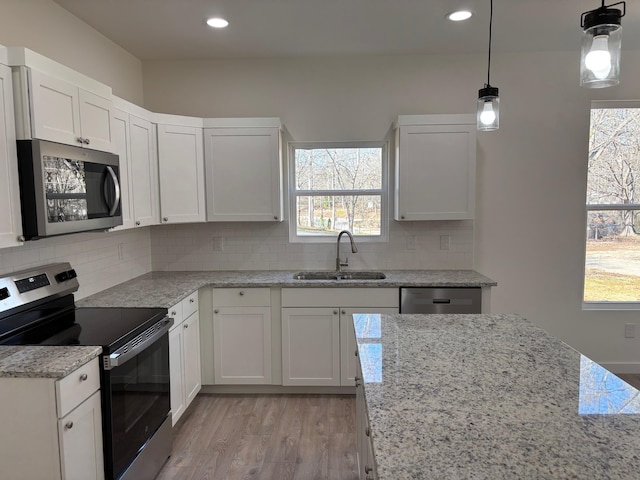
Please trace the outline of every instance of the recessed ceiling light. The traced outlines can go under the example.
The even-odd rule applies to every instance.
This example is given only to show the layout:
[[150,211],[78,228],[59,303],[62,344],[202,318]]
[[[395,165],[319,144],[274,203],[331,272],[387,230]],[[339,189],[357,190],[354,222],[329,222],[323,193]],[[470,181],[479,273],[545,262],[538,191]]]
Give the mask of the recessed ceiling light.
[[207,19],[206,23],[210,26],[214,28],[224,28],[228,26],[229,22],[223,18],[215,17]]
[[455,11],[448,14],[447,14],[446,18],[452,21],[461,21],[469,19],[472,15],[472,12],[467,10],[458,10],[460,11]]

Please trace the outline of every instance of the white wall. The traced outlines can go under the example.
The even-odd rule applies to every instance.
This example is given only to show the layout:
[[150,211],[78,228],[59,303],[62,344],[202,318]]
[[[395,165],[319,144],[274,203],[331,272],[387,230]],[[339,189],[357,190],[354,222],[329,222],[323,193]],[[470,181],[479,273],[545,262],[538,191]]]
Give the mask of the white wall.
[[[500,283],[492,295],[494,312],[519,312],[599,362],[637,363],[631,367],[640,372],[640,339],[623,339],[624,323],[638,321],[639,315],[632,312],[582,312],[581,305],[584,252],[586,169],[589,111],[591,99],[634,99],[640,97],[637,79],[640,69],[640,52],[624,52],[621,86],[598,91],[578,87],[578,51],[494,56],[492,83],[501,89],[501,128],[498,132],[478,134],[478,200],[473,267]],[[291,140],[377,140],[385,137],[397,114],[472,113],[478,92],[485,80],[486,56],[460,55],[454,56],[381,56],[332,58],[254,59],[143,63],[145,106],[153,110],[199,116],[280,116]],[[193,265],[195,259],[179,248],[181,231],[187,244],[196,241],[203,263],[221,254],[212,252],[211,236],[226,234],[224,225],[175,230],[153,229],[154,267],[171,269],[172,264]],[[286,251],[280,227],[246,227],[234,249],[245,243],[241,253],[252,254],[259,265],[267,263],[263,256]],[[309,263],[325,265],[331,254],[322,250]],[[420,235],[431,236],[433,227],[426,223],[412,227]],[[267,239],[255,242],[257,253],[249,247],[252,236]],[[315,253],[302,250],[301,260]],[[401,240],[389,247],[403,249]]]
[[[142,66],[140,61],[50,0],[0,0],[0,44],[7,46],[24,46],[113,87],[113,93],[136,103],[142,103]],[[69,261],[78,272],[81,286],[76,298],[81,298],[150,271],[151,267],[150,238],[149,227],[139,230],[116,233],[86,233],[28,242],[24,246],[0,250],[0,273],[15,271],[47,263]]]
[[142,72],[141,61],[50,0],[0,0],[0,44],[6,46],[17,46],[26,47],[112,87],[114,94],[140,105],[143,101],[142,88]]

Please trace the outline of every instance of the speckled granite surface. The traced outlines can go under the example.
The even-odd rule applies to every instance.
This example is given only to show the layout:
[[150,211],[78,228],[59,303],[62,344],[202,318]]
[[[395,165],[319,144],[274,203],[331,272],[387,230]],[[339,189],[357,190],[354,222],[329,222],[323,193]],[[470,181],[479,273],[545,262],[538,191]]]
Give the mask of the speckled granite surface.
[[294,280],[293,276],[297,271],[224,271],[202,272],[153,272],[136,278],[78,301],[77,305],[81,307],[159,307],[168,308],[196,290],[207,285],[222,287],[348,287],[398,287],[402,286],[463,287],[476,287],[495,286],[496,282],[474,271],[468,270],[438,270],[410,271],[385,271],[387,279],[379,280]]
[[517,315],[390,315],[370,316],[357,326],[359,357],[363,367],[365,391],[379,480],[438,479],[640,479],[640,393],[562,342]]
[[101,347],[90,346],[86,347],[74,346],[0,346],[0,377],[19,377],[42,378],[62,378],[99,355],[102,351]]

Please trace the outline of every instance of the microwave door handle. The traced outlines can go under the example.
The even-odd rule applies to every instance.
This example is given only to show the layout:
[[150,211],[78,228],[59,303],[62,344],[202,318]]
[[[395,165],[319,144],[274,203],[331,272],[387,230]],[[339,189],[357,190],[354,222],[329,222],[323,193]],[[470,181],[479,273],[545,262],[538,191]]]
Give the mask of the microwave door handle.
[[[112,167],[110,166],[106,166],[107,170],[109,173],[114,184],[115,199],[109,213],[109,216],[113,216],[117,210],[117,208],[120,202],[121,195],[119,182],[117,177]],[[104,187],[106,192],[107,185],[105,181]],[[106,193],[104,197],[107,197]]]

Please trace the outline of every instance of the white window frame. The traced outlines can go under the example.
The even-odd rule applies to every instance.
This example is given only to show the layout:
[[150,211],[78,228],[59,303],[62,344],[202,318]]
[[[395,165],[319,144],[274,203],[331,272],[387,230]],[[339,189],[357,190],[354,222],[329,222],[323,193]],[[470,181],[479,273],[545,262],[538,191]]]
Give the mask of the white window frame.
[[[288,147],[288,193],[289,215],[289,242],[294,243],[335,243],[337,235],[297,235],[296,200],[298,196],[321,195],[381,195],[380,213],[381,217],[381,235],[354,235],[357,241],[367,243],[388,242],[389,234],[389,141],[361,141],[359,142],[289,142]],[[323,149],[325,148],[381,148],[382,168],[382,182],[381,189],[365,190],[331,190],[295,191],[295,149]]]
[[[585,227],[585,233],[583,271],[583,293],[582,310],[599,311],[627,311],[640,310],[640,301],[631,302],[609,301],[584,301],[584,291],[586,280],[586,260],[587,230]],[[640,109],[640,101],[626,100],[615,101],[615,100],[606,101],[592,101],[589,113],[592,109],[621,108],[629,108]],[[640,204],[627,204],[623,205],[617,204],[587,204],[585,198],[585,226],[589,211],[616,210],[640,210]]]

